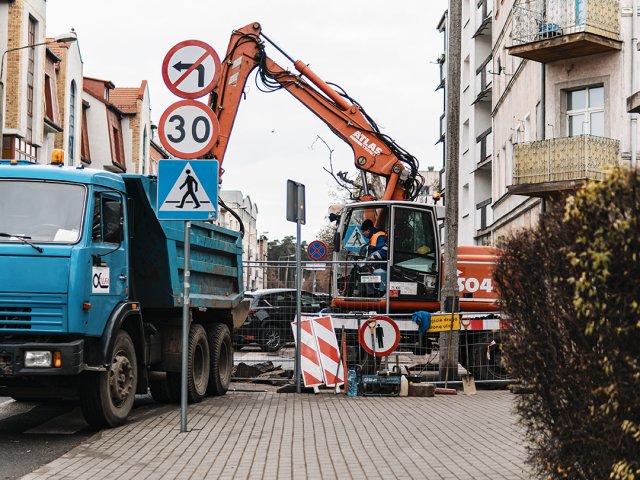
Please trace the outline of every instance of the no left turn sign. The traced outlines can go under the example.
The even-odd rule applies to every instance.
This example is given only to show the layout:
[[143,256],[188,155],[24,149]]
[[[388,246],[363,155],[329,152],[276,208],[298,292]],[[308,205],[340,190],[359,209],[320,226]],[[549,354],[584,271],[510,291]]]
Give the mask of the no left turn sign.
[[197,101],[189,100],[183,100],[170,105],[162,115],[159,122],[159,134],[161,142],[168,152],[181,159],[197,159],[210,150],[217,140],[219,132],[219,122],[209,107]]
[[191,99],[202,97],[211,91],[217,82],[220,75],[220,60],[215,50],[204,42],[197,40],[186,40],[177,44],[169,50],[164,59],[162,67],[162,74],[164,82],[171,92],[182,98]]

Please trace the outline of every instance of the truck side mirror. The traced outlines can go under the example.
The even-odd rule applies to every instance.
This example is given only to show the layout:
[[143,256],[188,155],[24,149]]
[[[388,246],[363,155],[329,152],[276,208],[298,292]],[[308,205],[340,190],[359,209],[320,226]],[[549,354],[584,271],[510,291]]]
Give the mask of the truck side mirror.
[[124,238],[124,222],[122,202],[115,200],[109,200],[104,203],[103,211],[104,219],[104,242],[117,244],[122,242]]
[[341,239],[340,234],[337,230],[334,234],[333,243],[333,251],[338,253],[341,249]]

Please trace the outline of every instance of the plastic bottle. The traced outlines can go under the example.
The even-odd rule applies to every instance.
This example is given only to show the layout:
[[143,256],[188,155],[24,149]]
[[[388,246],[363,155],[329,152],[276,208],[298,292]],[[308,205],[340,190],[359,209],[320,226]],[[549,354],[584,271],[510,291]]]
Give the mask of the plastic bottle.
[[408,380],[405,375],[401,375],[400,387],[400,391],[399,395],[400,397],[404,397],[408,396],[409,384]]
[[357,377],[355,369],[349,369],[347,373],[347,379],[348,385],[347,396],[354,397],[358,395],[357,381]]

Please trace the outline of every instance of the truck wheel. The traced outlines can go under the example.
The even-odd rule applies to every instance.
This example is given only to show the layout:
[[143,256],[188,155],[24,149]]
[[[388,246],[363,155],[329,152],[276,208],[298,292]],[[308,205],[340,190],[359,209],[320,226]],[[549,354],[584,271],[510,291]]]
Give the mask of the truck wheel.
[[113,349],[111,364],[108,370],[104,372],[85,372],[80,378],[79,392],[81,408],[85,419],[91,428],[98,429],[105,427],[114,427],[124,424],[133,406],[138,379],[137,362],[134,345],[127,331],[120,330],[117,334]]
[[228,327],[224,324],[217,323],[208,326],[207,330],[210,349],[210,358],[209,385],[207,390],[207,394],[216,396],[223,395],[227,392],[230,384],[233,365],[233,349],[231,336]]
[[278,326],[274,324],[267,324],[263,329],[261,333],[261,340],[260,345],[262,349],[268,352],[275,352],[279,350],[284,344],[284,333],[282,329],[278,328]]
[[[187,395],[189,403],[196,403],[201,402],[207,391],[210,368],[210,350],[206,332],[202,325],[198,324],[192,324],[190,329],[188,343],[187,364]],[[178,401],[180,401],[181,389],[181,376],[180,372],[167,372],[167,378],[168,389],[173,393],[170,395],[176,394]]]
[[178,381],[177,390],[176,387],[175,382],[171,382],[167,379],[168,374],[155,373],[150,376],[149,382],[150,392],[155,402],[160,403],[180,403],[180,387],[179,383],[180,377],[178,373]]

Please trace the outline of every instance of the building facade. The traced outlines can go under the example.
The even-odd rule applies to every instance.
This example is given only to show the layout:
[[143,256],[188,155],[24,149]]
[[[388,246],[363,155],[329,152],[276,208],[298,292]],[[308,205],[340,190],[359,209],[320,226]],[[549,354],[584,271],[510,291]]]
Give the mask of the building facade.
[[[243,261],[244,265],[243,274],[245,290],[255,290],[267,287],[267,276],[265,266],[260,262],[266,262],[268,258],[268,239],[265,232],[259,233],[257,229],[258,206],[253,202],[249,196],[244,196],[242,192],[237,190],[221,190],[219,195],[226,206],[221,205],[217,222],[218,225],[231,230],[240,231],[242,223],[244,230],[244,235],[242,239],[243,249]],[[236,218],[231,212],[235,212],[240,218]]]
[[[462,33],[460,67],[461,79],[459,150],[459,243],[463,245],[481,245],[490,243],[489,225],[493,222],[491,206],[493,195],[492,188],[493,130],[491,116],[494,74],[492,70],[492,58],[493,4],[492,0],[462,0]],[[440,119],[440,135],[438,141],[442,143],[443,153],[443,170],[441,176],[441,186],[445,186],[446,168],[445,138],[446,132],[446,101],[447,81],[446,77],[448,57],[447,30],[448,16],[445,12],[437,27],[444,37],[445,51],[438,61],[440,68],[440,82],[437,88],[443,90],[444,111]]]
[[[3,128],[0,153],[2,158],[17,158],[43,162],[43,147],[47,141],[46,136],[52,129],[45,130],[45,74],[48,62],[55,63],[55,59],[47,51],[45,32],[46,2],[42,0],[2,0],[0,4],[0,52],[2,61],[0,79],[0,105]],[[52,130],[59,129],[54,117]]]
[[[460,144],[460,244],[500,244],[501,240],[515,230],[535,225],[540,215],[550,203],[573,192],[587,181],[601,179],[608,168],[616,164],[636,164],[638,127],[632,97],[638,90],[638,0],[495,0],[485,8],[491,18],[480,15],[473,24],[472,11],[482,7],[482,2],[463,0],[463,29],[461,66],[462,78]],[[488,89],[490,129],[484,130],[487,109],[478,105],[478,96]],[[485,25],[484,32],[491,31],[488,55],[483,61],[487,45],[477,32]],[[476,88],[469,81],[475,66]],[[445,20],[440,22],[439,30],[447,29]],[[475,222],[470,219],[472,209],[476,212]]]
[[82,158],[83,163],[92,167],[117,172],[148,174],[151,168],[151,141],[152,135],[148,86],[146,81],[142,81],[138,88],[116,88],[111,81],[85,77],[83,84],[83,124],[85,125],[83,141]]

